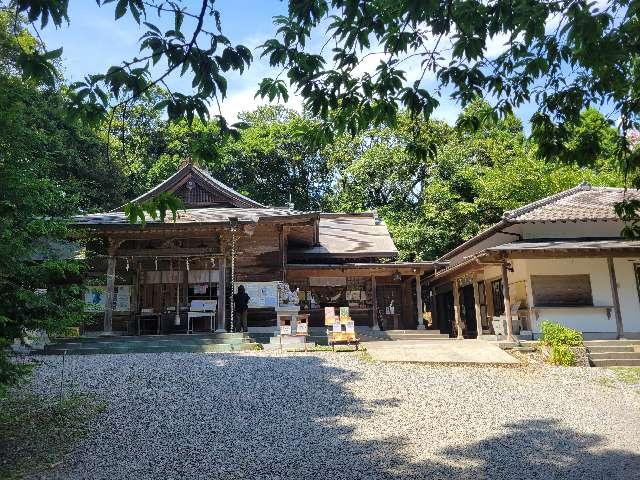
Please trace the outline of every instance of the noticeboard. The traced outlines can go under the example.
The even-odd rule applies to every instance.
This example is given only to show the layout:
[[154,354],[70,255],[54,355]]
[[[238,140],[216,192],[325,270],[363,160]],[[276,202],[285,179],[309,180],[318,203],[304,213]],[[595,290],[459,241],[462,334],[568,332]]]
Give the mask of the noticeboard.
[[276,308],[278,305],[278,282],[235,282],[234,289],[234,294],[237,293],[238,286],[243,285],[250,298],[248,306],[250,308]]

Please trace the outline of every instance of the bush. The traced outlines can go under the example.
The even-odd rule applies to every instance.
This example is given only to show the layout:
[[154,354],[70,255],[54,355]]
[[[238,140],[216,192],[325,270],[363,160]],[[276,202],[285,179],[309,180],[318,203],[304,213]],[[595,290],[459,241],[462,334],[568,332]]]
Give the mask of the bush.
[[543,344],[553,347],[560,346],[569,347],[582,346],[583,342],[582,334],[578,331],[556,323],[544,320],[541,325],[541,330],[542,334],[540,339]]
[[569,347],[565,345],[553,345],[551,351],[549,359],[549,363],[557,365],[568,366],[574,366],[576,362],[575,354],[571,351]]

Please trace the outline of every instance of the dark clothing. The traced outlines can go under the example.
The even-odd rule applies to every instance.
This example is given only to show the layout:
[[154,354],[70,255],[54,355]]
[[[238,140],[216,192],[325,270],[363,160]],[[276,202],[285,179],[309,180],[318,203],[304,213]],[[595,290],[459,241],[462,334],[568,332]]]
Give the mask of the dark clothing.
[[247,310],[242,311],[244,312],[237,312],[235,319],[235,326],[234,324],[236,331],[248,332],[247,319]]
[[245,288],[242,285],[238,287],[237,293],[233,295],[234,307],[234,312],[232,312],[234,319],[234,330],[246,332],[247,330],[247,322],[248,304],[250,299],[249,295],[245,292]]
[[249,295],[243,292],[239,293],[233,295],[234,303],[234,307],[235,311],[239,313],[246,312],[248,309],[248,304],[250,299]]

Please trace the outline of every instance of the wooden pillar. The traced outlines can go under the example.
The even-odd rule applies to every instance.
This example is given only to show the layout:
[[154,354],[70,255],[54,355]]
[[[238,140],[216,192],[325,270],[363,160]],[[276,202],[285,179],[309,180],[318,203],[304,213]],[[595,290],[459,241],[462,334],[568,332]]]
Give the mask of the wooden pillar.
[[453,281],[454,310],[454,320],[457,331],[457,337],[455,338],[462,340],[463,338],[463,334],[461,318],[460,303],[459,289],[458,284],[458,280],[456,277]]
[[287,257],[288,253],[287,252],[288,232],[286,226],[280,226],[280,237],[279,241],[281,253],[281,267],[282,281],[286,283],[286,277]]
[[474,304],[475,310],[475,314],[477,326],[477,337],[480,338],[482,337],[482,317],[480,305],[479,290],[477,278],[474,275],[473,282]]
[[607,261],[610,279],[612,294],[614,310],[616,321],[617,334],[617,338],[620,339],[624,337],[624,331],[622,318],[621,313],[618,289],[615,269],[613,260],[612,256],[607,257]]
[[493,292],[491,282],[492,281],[486,280],[484,281],[485,291],[485,299],[487,311],[487,318],[489,322],[493,319],[494,313],[494,305]]
[[421,278],[421,274],[416,274],[415,278],[416,284],[416,308],[418,317],[417,318],[417,330],[425,329],[425,328],[422,316],[423,314],[422,309],[423,311],[422,293]]
[[432,327],[436,326],[438,330],[441,330],[441,326],[440,322],[438,304],[437,306],[438,298],[434,286],[430,286],[430,301],[431,313]]
[[218,296],[217,315],[217,331],[225,331],[226,313],[226,256],[223,251],[223,255],[220,257],[219,266],[219,276],[217,296]]
[[507,339],[510,340],[514,340],[512,329],[512,325],[511,306],[509,290],[508,277],[507,263],[508,262],[504,261],[501,266],[502,276],[502,282],[504,302],[505,313],[506,323],[507,323],[506,327]]
[[114,292],[115,288],[115,276],[116,258],[110,253],[107,262],[106,287],[105,310],[104,316],[103,335],[113,335],[112,325]]
[[379,330],[378,319],[378,309],[377,288],[377,284],[376,277],[373,275],[371,278],[372,310],[372,330]]

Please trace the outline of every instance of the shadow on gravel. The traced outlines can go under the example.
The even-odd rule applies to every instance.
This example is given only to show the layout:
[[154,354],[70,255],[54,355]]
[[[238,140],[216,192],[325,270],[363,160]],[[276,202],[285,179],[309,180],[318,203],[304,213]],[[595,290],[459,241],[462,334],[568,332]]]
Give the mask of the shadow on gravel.
[[[622,479],[627,480],[640,478],[640,456],[629,452],[613,450],[596,451],[604,440],[598,435],[587,435],[561,426],[558,422],[544,419],[516,423],[507,426],[508,432],[504,435],[493,437],[460,449],[449,449],[441,453],[448,462],[472,462],[477,466],[473,468],[452,468],[443,478],[482,479]],[[429,472],[429,466],[425,466],[425,473]]]
[[599,437],[580,434],[551,421],[539,420],[511,425],[505,434],[461,448],[442,451],[436,461],[412,463],[404,452],[407,447],[416,450],[425,439],[411,439],[392,431],[383,439],[358,437],[351,424],[368,421],[380,406],[377,401],[365,404],[351,392],[349,383],[359,379],[358,373],[329,365],[319,356],[272,357],[215,354],[211,355],[140,355],[125,361],[94,357],[88,362],[78,361],[76,375],[83,386],[82,378],[92,376],[100,381],[85,383],[82,390],[108,396],[109,407],[96,423],[90,436],[55,471],[46,473],[43,478],[85,479],[295,479],[308,480],[331,479],[580,479],[631,479],[640,471],[640,456],[618,451],[595,451],[603,441]]

